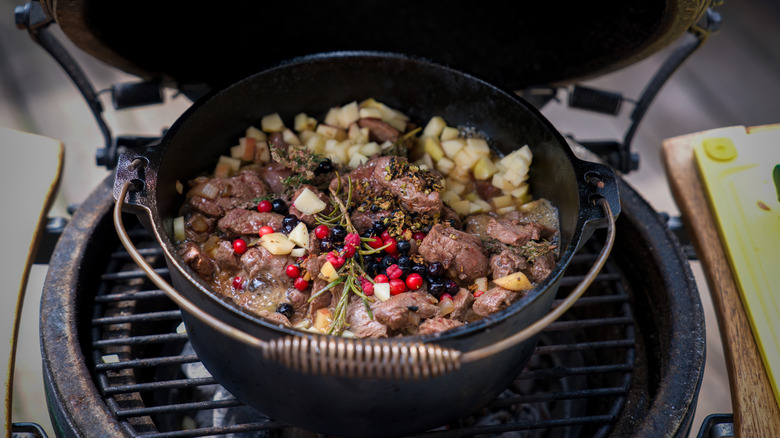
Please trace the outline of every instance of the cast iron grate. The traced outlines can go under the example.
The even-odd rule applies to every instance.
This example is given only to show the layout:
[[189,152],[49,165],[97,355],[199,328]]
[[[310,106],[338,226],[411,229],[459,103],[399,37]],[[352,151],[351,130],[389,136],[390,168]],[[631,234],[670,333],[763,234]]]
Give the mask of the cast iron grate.
[[[91,365],[96,384],[109,410],[130,436],[142,435],[152,437],[243,436],[279,437],[308,434],[261,415],[232,397],[203,369],[197,357],[189,347],[178,308],[159,290],[155,289],[120,246],[111,256],[95,296],[91,326]],[[488,406],[457,422],[417,435],[423,437],[499,436],[506,437],[606,437],[620,415],[630,388],[632,376],[642,364],[636,358],[635,322],[630,303],[630,286],[611,259],[586,293],[564,317],[546,329],[530,362],[510,387]],[[592,239],[573,259],[559,290],[559,298],[567,294],[598,256],[598,239]],[[167,276],[161,249],[141,228],[131,232],[137,246],[162,275]]]

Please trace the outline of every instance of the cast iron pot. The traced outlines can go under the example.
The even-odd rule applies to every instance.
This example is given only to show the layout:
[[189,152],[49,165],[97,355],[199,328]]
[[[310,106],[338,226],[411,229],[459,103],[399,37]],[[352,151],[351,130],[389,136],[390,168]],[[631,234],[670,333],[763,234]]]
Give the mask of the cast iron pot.
[[[562,276],[574,253],[596,228],[607,226],[611,232],[620,207],[615,175],[609,167],[576,159],[563,137],[534,108],[512,93],[456,70],[421,59],[395,54],[371,52],[337,52],[299,58],[259,73],[201,99],[178,119],[156,147],[122,155],[117,169],[114,192],[117,203],[114,214],[120,239],[147,273],[181,308],[189,337],[200,359],[216,380],[240,400],[275,419],[311,431],[342,436],[389,436],[429,430],[468,414],[496,398],[521,371],[535,348],[538,332],[558,316],[585,290],[609,252],[615,233],[609,232],[606,247],[586,279],[561,305],[550,311]],[[176,181],[186,182],[198,173],[213,168],[218,156],[237,140],[249,124],[257,124],[262,116],[276,111],[287,121],[300,111],[319,118],[332,106],[372,97],[402,111],[422,125],[433,115],[441,115],[450,125],[478,127],[494,149],[503,154],[528,143],[534,156],[528,181],[535,196],[549,199],[558,209],[560,224],[560,256],[558,265],[544,282],[511,307],[481,320],[438,335],[372,340],[355,340],[301,332],[277,325],[253,315],[214,293],[176,254],[171,224],[184,200],[176,189]],[[173,287],[156,275],[132,246],[121,223],[121,211],[134,212],[163,247]]]

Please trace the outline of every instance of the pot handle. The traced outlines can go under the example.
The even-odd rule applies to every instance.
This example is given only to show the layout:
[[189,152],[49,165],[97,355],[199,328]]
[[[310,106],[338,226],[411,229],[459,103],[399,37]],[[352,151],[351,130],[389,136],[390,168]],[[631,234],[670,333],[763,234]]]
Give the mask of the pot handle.
[[128,190],[135,189],[133,180],[125,182],[122,186],[113,211],[113,217],[119,238],[133,260],[164,293],[182,309],[217,331],[234,339],[261,350],[263,356],[304,373],[322,374],[349,377],[408,379],[428,378],[452,372],[460,368],[461,364],[483,359],[535,336],[569,309],[591,284],[605,263],[613,245],[615,236],[615,223],[609,202],[603,197],[596,202],[602,207],[607,220],[607,236],[598,258],[583,279],[560,304],[539,320],[508,338],[483,348],[465,353],[438,345],[415,342],[382,341],[374,339],[350,339],[328,336],[287,336],[278,340],[265,341],[232,326],[217,318],[200,308],[178,292],[147,263],[132,243],[123,224],[122,209]]

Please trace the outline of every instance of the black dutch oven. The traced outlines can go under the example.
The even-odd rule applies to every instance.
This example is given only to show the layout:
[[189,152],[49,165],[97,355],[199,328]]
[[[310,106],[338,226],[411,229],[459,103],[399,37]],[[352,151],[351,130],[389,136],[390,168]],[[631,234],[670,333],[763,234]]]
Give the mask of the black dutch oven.
[[[253,75],[194,104],[167,132],[157,147],[121,155],[116,175],[117,219],[121,220],[120,208],[136,213],[164,249],[175,290],[168,287],[147,266],[147,273],[182,306],[188,334],[202,362],[218,381],[238,398],[272,417],[305,429],[345,436],[378,436],[389,430],[395,434],[426,430],[465,415],[496,397],[522,369],[535,347],[537,332],[554,317],[548,316],[560,279],[574,253],[596,227],[611,225],[620,208],[615,176],[611,168],[575,158],[563,137],[532,107],[517,96],[464,73],[422,59],[377,52],[342,52],[303,57]],[[277,112],[286,120],[301,111],[321,117],[332,105],[370,97],[402,110],[414,120],[425,120],[440,114],[451,125],[477,127],[501,155],[528,143],[534,157],[528,181],[535,196],[549,199],[558,209],[560,225],[560,260],[548,279],[515,305],[479,321],[439,335],[376,340],[346,340],[279,327],[244,310],[217,295],[178,257],[172,237],[172,222],[184,200],[175,184],[214,166],[217,158],[249,126],[266,114]],[[612,244],[606,245],[602,260]]]
[[[244,402],[277,419],[305,429],[342,436],[378,436],[426,430],[465,415],[496,397],[524,366],[536,344],[536,334],[577,299],[605,259],[614,233],[607,233],[606,249],[584,281],[561,305],[550,311],[561,277],[574,253],[596,228],[613,225],[620,208],[615,175],[609,167],[576,159],[558,131],[537,111],[513,92],[533,84],[560,84],[600,75],[639,61],[669,45],[701,16],[708,1],[680,0],[580,3],[562,9],[550,2],[486,4],[477,2],[357,2],[294,4],[239,1],[206,10],[195,8],[189,3],[140,1],[117,3],[42,0],[41,5],[75,44],[90,54],[139,77],[175,87],[197,101],[152,148],[123,155],[117,167],[114,195],[118,199],[115,217],[120,235],[133,254],[122,228],[120,209],[135,213],[164,248],[174,288],[164,283],[151,269],[146,272],[182,308],[188,334],[202,362],[222,385]],[[288,119],[301,110],[318,117],[332,106],[370,97],[398,108],[420,123],[440,114],[450,124],[478,127],[499,154],[528,143],[535,157],[529,179],[534,196],[548,198],[559,210],[561,238],[559,263],[547,280],[510,308],[479,321],[440,335],[365,341],[320,336],[279,327],[253,315],[214,294],[175,253],[171,225],[183,200],[174,186],[207,169],[249,124],[274,111]],[[144,266],[144,259],[135,253],[136,262]]]

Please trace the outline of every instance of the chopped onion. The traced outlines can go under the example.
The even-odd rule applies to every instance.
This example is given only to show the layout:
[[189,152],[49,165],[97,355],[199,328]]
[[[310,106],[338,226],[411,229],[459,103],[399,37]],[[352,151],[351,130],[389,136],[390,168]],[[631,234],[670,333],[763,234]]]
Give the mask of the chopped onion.
[[208,181],[207,183],[196,186],[193,188],[189,195],[192,196],[200,196],[209,199],[214,199],[218,196],[220,192],[220,188]]
[[173,225],[174,236],[174,240],[178,243],[183,242],[186,238],[184,223],[184,218],[181,216],[174,218]]
[[452,299],[446,298],[445,298],[438,303],[438,307],[439,307],[441,312],[441,316],[445,316],[451,313],[455,310],[455,306]]
[[200,233],[207,231],[209,227],[208,224],[203,217],[199,216],[195,216],[190,223],[190,225],[193,231]]

